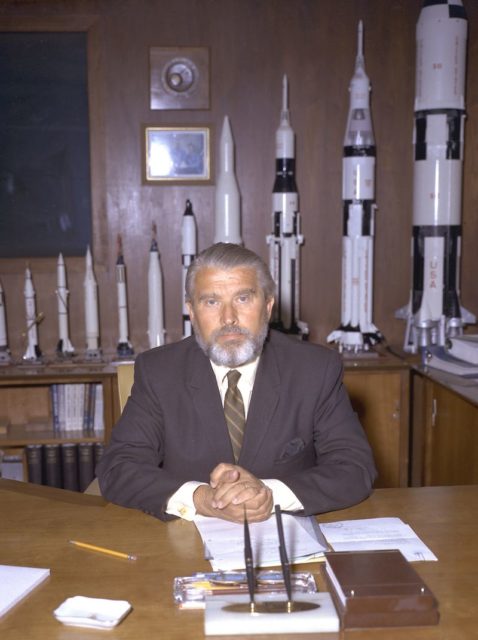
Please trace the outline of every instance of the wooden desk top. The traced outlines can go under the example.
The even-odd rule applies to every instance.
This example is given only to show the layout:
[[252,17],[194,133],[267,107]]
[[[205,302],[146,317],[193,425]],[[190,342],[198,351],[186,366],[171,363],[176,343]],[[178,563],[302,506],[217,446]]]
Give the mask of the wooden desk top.
[[[0,619],[0,639],[5,640],[80,640],[101,638],[110,640],[159,638],[185,640],[203,638],[203,611],[178,611],[172,601],[172,577],[210,569],[210,564],[203,559],[201,541],[194,525],[181,520],[165,523],[140,512],[108,504],[101,498],[7,480],[0,480],[0,563],[51,568],[51,577]],[[377,489],[369,499],[358,506],[319,517],[321,521],[384,516],[398,516],[408,523],[439,558],[439,562],[414,563],[415,567],[439,599],[441,622],[435,627],[350,631],[340,634],[320,634],[321,640],[468,640],[478,637],[476,606],[478,599],[478,486]],[[52,612],[64,599],[76,595],[129,600],[134,609],[119,626],[110,631],[96,631],[64,626],[53,617]],[[135,563],[76,548],[68,544],[68,539],[76,539],[139,555]],[[318,586],[324,586],[318,564],[309,565],[318,576]],[[302,635],[280,635],[281,640],[309,637]],[[254,636],[259,640],[267,636]]]

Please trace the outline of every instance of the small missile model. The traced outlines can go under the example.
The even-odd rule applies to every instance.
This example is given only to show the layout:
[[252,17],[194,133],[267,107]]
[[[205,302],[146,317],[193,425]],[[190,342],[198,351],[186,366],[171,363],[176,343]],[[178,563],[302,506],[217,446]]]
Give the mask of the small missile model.
[[37,315],[36,310],[35,295],[30,268],[27,266],[25,273],[24,295],[26,314],[26,331],[27,347],[22,359],[31,362],[40,362],[42,355],[38,342],[38,336],[37,325],[41,320],[43,316],[41,313]]
[[240,211],[240,194],[234,170],[234,145],[229,118],[225,115],[219,146],[219,163],[215,197],[215,233],[214,242],[234,243],[242,245]]
[[0,365],[5,365],[11,363],[11,356],[10,351],[8,347],[7,330],[6,318],[5,305],[4,294],[2,284],[0,281]]
[[412,288],[409,304],[395,313],[407,321],[404,349],[415,354],[420,349],[424,355],[428,346],[445,346],[448,338],[462,334],[464,325],[477,322],[475,316],[460,305],[459,274],[462,230],[461,222],[462,174],[464,143],[467,19],[462,0],[426,0],[421,10],[416,28],[416,86],[415,97],[413,217],[412,256]]
[[127,357],[133,355],[134,351],[129,340],[128,315],[127,290],[126,283],[126,268],[123,255],[121,234],[117,236],[118,251],[115,269],[117,289],[118,319],[118,324],[119,338],[117,346],[117,355],[120,357]]
[[375,203],[375,162],[376,152],[370,108],[370,83],[365,71],[363,51],[363,26],[360,20],[358,27],[358,42],[354,73],[350,85],[350,105],[344,141],[342,170],[343,228],[342,251],[342,288],[341,325],[327,337],[327,341],[337,343],[340,352],[355,352],[368,351],[370,347],[381,341],[382,337],[377,328],[372,322],[373,276],[373,246],[376,204]]
[[69,292],[67,288],[65,263],[62,255],[60,252],[57,263],[57,287],[56,292],[58,303],[58,314],[59,340],[56,351],[59,357],[71,357],[74,353],[74,348],[69,338],[68,315],[68,298]]
[[85,260],[86,265],[84,283],[85,305],[86,350],[85,354],[86,360],[99,360],[101,357],[101,352],[99,348],[99,321],[98,308],[97,285],[94,273],[91,252],[88,245]]
[[197,232],[195,219],[191,201],[188,199],[186,202],[186,206],[183,217],[182,224],[182,314],[183,337],[189,337],[192,333],[192,327],[185,301],[185,288],[186,276],[188,268],[196,256],[197,250],[196,236]]
[[294,334],[306,339],[308,332],[308,326],[299,319],[300,273],[300,260],[299,249],[304,241],[300,228],[300,216],[298,202],[298,195],[295,177],[295,136],[290,124],[288,104],[288,86],[287,77],[283,76],[282,108],[279,127],[276,132],[276,172],[272,197],[272,223],[273,231],[266,239],[269,246],[269,264],[271,273],[276,284],[276,300],[270,325],[286,333]]
[[149,256],[148,285],[148,335],[150,349],[165,344],[165,339],[163,297],[163,290],[161,266],[157,240],[157,232],[156,225],[152,224],[152,239]]

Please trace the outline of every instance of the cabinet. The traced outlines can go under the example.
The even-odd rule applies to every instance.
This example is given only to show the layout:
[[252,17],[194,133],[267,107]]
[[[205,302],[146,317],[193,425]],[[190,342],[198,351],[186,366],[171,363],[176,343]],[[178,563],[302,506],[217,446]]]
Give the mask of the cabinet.
[[478,484],[478,381],[462,379],[452,375],[416,366],[412,373],[413,411],[412,416],[412,454],[411,485],[416,486]]
[[[0,367],[0,449],[7,453],[15,451],[30,444],[44,445],[74,443],[100,443],[108,440],[113,426],[119,415],[119,407],[115,369],[111,366],[60,364],[33,367],[26,365]],[[102,392],[103,418],[104,430],[99,432],[86,431],[82,429],[63,431],[54,430],[53,425],[52,386],[57,385],[97,385]]]
[[367,435],[373,451],[378,472],[375,487],[397,487],[408,486],[409,448],[409,366],[399,358],[384,351],[375,356],[364,356],[360,359],[344,358],[344,382],[355,410]]

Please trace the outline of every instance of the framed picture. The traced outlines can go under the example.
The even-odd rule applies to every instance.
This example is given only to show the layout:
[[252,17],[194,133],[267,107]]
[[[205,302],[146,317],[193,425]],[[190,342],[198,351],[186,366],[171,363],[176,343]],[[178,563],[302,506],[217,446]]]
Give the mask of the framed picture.
[[211,169],[211,128],[207,126],[144,126],[144,167],[143,176],[145,184],[207,184],[212,182]]

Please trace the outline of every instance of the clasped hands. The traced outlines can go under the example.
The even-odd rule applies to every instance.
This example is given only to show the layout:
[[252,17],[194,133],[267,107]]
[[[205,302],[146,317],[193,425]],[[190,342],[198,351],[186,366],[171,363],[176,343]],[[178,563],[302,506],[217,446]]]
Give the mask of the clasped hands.
[[210,484],[201,485],[195,490],[193,498],[197,513],[201,515],[216,517],[235,522],[244,522],[244,507],[246,507],[247,518],[249,522],[258,522],[267,519],[272,512],[273,502],[272,491],[262,481],[240,466],[221,462],[210,474]]

